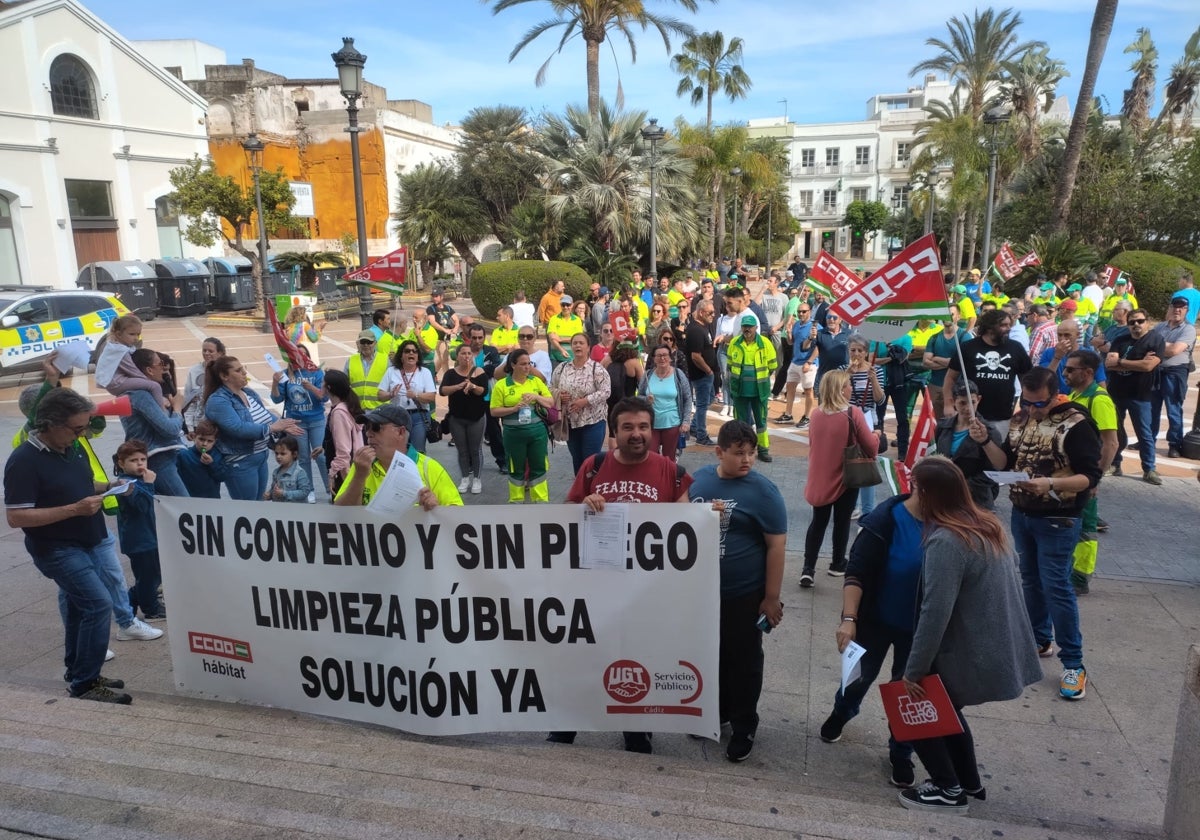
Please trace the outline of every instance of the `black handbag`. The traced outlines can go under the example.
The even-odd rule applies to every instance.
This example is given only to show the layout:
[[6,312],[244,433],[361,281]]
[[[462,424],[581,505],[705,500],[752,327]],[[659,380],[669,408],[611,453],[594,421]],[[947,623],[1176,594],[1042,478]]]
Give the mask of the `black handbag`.
[[846,414],[848,422],[848,437],[843,456],[843,482],[846,488],[857,489],[879,485],[883,480],[875,458],[868,458],[855,438],[852,414],[852,408],[848,408]]

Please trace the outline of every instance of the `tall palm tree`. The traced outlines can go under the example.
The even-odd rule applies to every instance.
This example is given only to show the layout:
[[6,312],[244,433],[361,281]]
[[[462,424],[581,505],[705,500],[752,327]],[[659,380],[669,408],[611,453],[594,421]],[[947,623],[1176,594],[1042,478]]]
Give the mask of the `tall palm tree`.
[[988,97],[988,86],[1001,80],[1005,62],[1012,61],[1027,51],[1046,46],[1042,41],[1018,42],[1017,30],[1021,22],[1020,14],[1006,8],[998,14],[990,8],[981,12],[976,10],[968,21],[954,16],[947,24],[949,39],[929,38],[925,43],[940,50],[937,55],[913,66],[910,76],[926,71],[944,72],[956,85],[956,93],[963,98],[963,111],[977,120],[983,115]]
[[720,127],[712,131],[689,125],[680,117],[676,122],[676,131],[680,144],[680,155],[690,160],[693,165],[693,180],[698,194],[706,196],[710,203],[707,225],[706,257],[710,262],[716,258],[717,245],[725,240],[725,214],[723,209],[729,172],[738,164],[748,140],[747,127],[733,125]]
[[[1152,136],[1166,119],[1171,121],[1172,135],[1177,131],[1180,136],[1185,136],[1190,132],[1197,91],[1200,87],[1200,28],[1198,28],[1187,41],[1182,58],[1172,67],[1164,93],[1164,99],[1161,111],[1149,133]],[[1174,119],[1177,114],[1180,118],[1179,129],[1174,128]]]
[[1000,84],[1000,96],[1012,106],[1018,130],[1016,140],[1023,164],[1032,159],[1037,152],[1040,141],[1038,127],[1040,115],[1049,111],[1055,99],[1057,84],[1068,75],[1063,62],[1049,57],[1047,47],[1027,51],[1017,60],[1004,63],[1005,78]]
[[1138,28],[1138,38],[1124,49],[1125,54],[1134,53],[1138,56],[1129,68],[1135,74],[1130,88],[1123,92],[1122,113],[1126,118],[1135,138],[1140,140],[1144,137],[1150,122],[1150,112],[1155,91],[1158,62],[1158,52],[1147,28]]
[[536,189],[542,172],[542,163],[535,150],[536,136],[528,124],[526,112],[520,107],[499,105],[474,108],[463,121],[461,140],[456,158],[465,187],[482,201],[490,220],[492,233],[506,248],[512,244],[509,226],[514,209]]
[[[547,115],[541,133],[541,149],[547,165],[545,208],[550,220],[569,219],[573,213],[581,213],[589,220],[592,243],[606,250],[636,250],[649,242],[650,220],[649,170],[650,148],[640,135],[646,112],[616,113],[602,102],[598,119],[593,121],[588,113],[575,106],[568,107],[564,115]],[[657,241],[660,255],[677,257],[695,247],[700,238],[693,190],[691,186],[691,162],[676,154],[674,139],[670,136],[657,144],[655,162]]]
[[[576,34],[583,38],[586,51],[586,72],[589,114],[594,120],[600,116],[599,48],[611,31],[625,36],[629,44],[632,60],[636,61],[636,43],[633,29],[637,27],[644,31],[654,27],[659,33],[669,54],[671,34],[686,38],[694,35],[694,29],[684,21],[651,13],[646,9],[643,0],[494,0],[493,15],[528,2],[543,2],[549,4],[555,16],[535,25],[527,31],[510,53],[510,63],[527,46],[544,32],[560,27],[564,30],[557,47],[536,74],[535,83],[540,87],[544,82],[550,61]],[[698,0],[673,0],[690,12],[698,11]],[[619,108],[623,97],[618,84],[617,104]]]
[[1067,139],[1064,159],[1055,196],[1050,233],[1060,233],[1066,230],[1069,219],[1071,202],[1089,120],[1096,79],[1111,32],[1119,0],[1097,0],[1090,34],[1089,43],[1080,90]]
[[712,130],[712,102],[714,93],[720,91],[731,100],[744,99],[753,84],[741,65],[743,58],[743,40],[739,37],[732,37],[727,46],[722,31],[700,33],[692,36],[684,42],[681,52],[672,58],[672,68],[682,76],[677,89],[677,96],[689,95],[693,106],[706,102],[706,130]]
[[489,233],[488,218],[480,202],[464,190],[456,169],[446,163],[437,162],[430,164],[421,164],[411,171],[398,173],[399,196],[395,214],[397,232],[402,242],[409,247],[413,259],[419,261],[425,278],[433,277],[438,263],[449,255],[447,244],[452,245],[471,270],[479,263],[471,248]]

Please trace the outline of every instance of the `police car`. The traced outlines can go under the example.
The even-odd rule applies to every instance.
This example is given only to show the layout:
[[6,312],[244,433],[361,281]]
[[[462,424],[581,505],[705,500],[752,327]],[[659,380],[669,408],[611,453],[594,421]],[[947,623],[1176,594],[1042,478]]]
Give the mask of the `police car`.
[[0,286],[0,375],[38,369],[42,359],[60,345],[77,340],[85,340],[92,351],[93,362],[113,320],[130,311],[117,297],[90,290],[54,290],[48,287],[14,286]]

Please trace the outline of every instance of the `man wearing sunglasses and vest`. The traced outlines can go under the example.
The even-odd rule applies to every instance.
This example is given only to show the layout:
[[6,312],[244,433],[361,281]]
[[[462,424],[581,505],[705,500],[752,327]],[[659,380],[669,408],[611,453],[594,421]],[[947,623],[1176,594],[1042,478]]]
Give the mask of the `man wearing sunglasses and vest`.
[[1088,675],[1083,663],[1083,648],[1076,594],[1071,582],[1075,547],[1080,537],[1083,510],[1101,476],[1101,443],[1098,429],[1083,407],[1060,394],[1057,371],[1037,366],[1020,377],[1022,392],[1017,413],[1013,415],[1003,447],[988,439],[981,443],[994,468],[1025,473],[1030,478],[1011,484],[1011,531],[1018,554],[1026,607],[1040,657],[1052,657],[1056,641],[1063,670],[1060,682],[1060,696],[1068,701],[1085,698]]

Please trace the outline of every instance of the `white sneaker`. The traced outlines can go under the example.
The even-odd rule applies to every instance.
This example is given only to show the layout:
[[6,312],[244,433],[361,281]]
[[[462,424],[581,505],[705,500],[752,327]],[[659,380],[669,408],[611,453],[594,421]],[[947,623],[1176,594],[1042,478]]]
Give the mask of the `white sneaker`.
[[307,496],[306,500],[308,504],[315,504],[316,500],[315,491],[310,491]]
[[470,489],[471,483],[471,478],[469,475],[463,477],[459,483],[457,488],[460,493],[466,492]]
[[116,637],[118,641],[137,640],[152,640],[160,638],[163,634],[163,630],[152,627],[138,619],[135,618],[132,624],[119,630]]
[[480,477],[476,477],[471,480],[470,492],[473,494],[481,494],[483,489],[482,483]]
[[862,515],[861,509],[855,509],[852,513],[850,518],[853,520],[859,519]]
[[107,649],[106,651],[105,662],[110,661],[115,658],[115,653],[112,649]]

